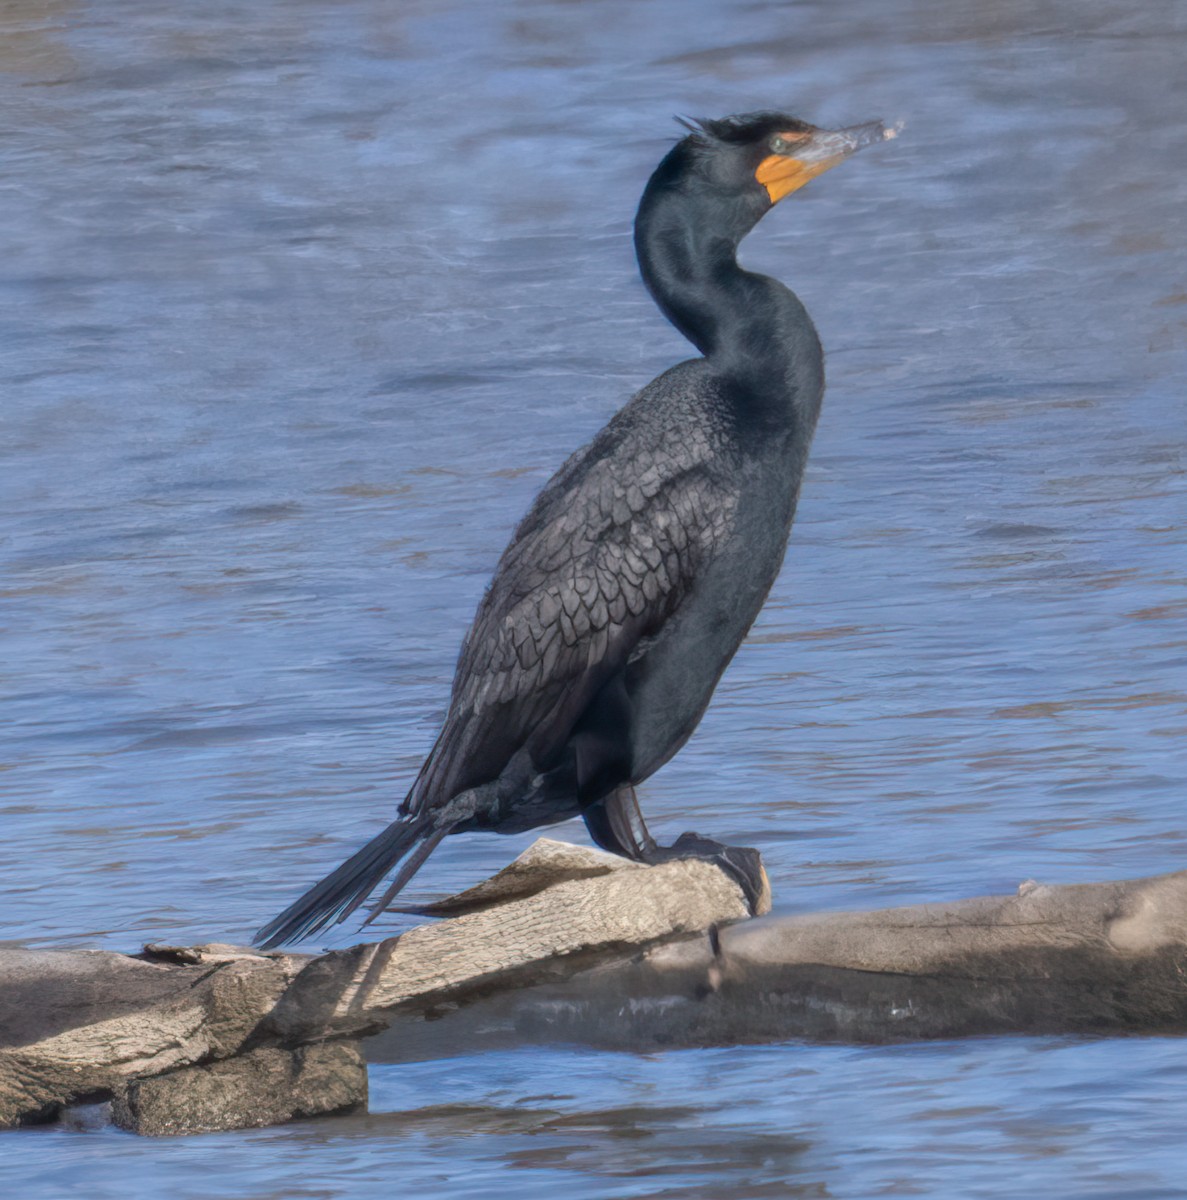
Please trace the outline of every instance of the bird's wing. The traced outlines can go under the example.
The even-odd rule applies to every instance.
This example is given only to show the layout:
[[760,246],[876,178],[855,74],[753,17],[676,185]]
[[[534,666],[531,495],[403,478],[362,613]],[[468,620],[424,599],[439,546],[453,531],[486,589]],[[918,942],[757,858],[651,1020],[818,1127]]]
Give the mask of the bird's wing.
[[533,504],[503,556],[462,648],[446,723],[404,810],[416,812],[497,777],[514,754],[526,745],[536,762],[563,744],[578,716],[605,682],[624,666],[643,639],[657,632],[693,586],[700,570],[723,542],[733,522],[734,493],[722,476],[723,458],[698,430],[643,447],[613,424],[588,447],[565,464]]

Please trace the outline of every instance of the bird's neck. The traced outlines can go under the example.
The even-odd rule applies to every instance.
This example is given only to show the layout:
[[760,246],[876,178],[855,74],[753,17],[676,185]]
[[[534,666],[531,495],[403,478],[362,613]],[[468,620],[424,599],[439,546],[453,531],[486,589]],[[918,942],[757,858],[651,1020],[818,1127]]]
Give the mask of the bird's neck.
[[738,243],[754,222],[741,213],[736,218],[706,210],[704,203],[670,188],[654,187],[655,179],[642,200],[635,226],[635,245],[642,277],[655,302],[676,328],[696,346],[720,375],[739,384],[739,394],[778,407],[799,401],[813,408],[818,407],[823,378],[823,359],[816,331],[803,305],[789,288],[772,278],[741,269],[736,260]]

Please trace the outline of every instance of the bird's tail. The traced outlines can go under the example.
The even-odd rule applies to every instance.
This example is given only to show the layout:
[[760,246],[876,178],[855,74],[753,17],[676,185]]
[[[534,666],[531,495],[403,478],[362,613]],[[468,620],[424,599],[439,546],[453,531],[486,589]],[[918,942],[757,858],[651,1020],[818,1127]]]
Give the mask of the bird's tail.
[[262,949],[269,949],[313,935],[328,926],[343,921],[363,903],[387,873],[416,847],[388,891],[365,923],[369,923],[408,881],[452,826],[443,826],[425,813],[410,818],[396,820],[276,917],[257,932],[254,942]]

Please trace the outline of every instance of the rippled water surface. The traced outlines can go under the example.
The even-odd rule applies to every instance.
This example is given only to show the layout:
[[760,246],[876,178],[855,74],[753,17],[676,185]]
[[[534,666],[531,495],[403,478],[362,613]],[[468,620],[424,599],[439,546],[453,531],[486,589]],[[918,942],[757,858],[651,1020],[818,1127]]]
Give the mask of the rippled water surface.
[[[798,3],[680,0],[117,2],[22,0],[0,9],[3,243],[0,265],[0,688],[0,937],[36,945],[132,947],[145,940],[240,940],[386,820],[434,735],[464,628],[512,525],[542,481],[641,384],[688,352],[636,281],[628,229],[639,189],[676,131],[670,116],[784,106],[825,124],[903,117],[908,130],[782,204],[745,245],[743,261],[795,286],[816,319],[829,355],[829,388],[785,572],[693,742],[645,788],[645,806],[665,839],[688,826],[762,848],[783,911],[902,903],[1010,889],[1027,876],[1056,882],[1142,875],[1186,866],[1187,608],[1184,379],[1187,375],[1187,4],[1088,0]],[[881,1049],[785,1045],[633,1057],[548,1047],[373,1069],[372,1115],[177,1143],[45,1128],[0,1140],[7,1191],[41,1197],[569,1196],[578,1197],[1187,1196],[1182,1042],[1001,1040]],[[418,882],[424,892],[453,891],[505,862],[523,840],[467,838],[443,847]]]

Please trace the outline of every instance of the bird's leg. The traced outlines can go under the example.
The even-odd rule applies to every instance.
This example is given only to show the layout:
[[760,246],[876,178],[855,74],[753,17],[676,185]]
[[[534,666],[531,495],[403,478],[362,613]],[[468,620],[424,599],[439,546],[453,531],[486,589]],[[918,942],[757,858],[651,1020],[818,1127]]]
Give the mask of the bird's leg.
[[659,846],[648,832],[632,784],[623,784],[582,811],[590,836],[600,847],[618,855],[650,865],[692,858],[712,863],[737,882],[753,915],[769,908],[769,885],[758,851],[747,847],[733,847],[695,833],[683,833],[670,847]]
[[637,801],[633,785],[626,783],[583,809],[582,815],[591,836],[597,845],[610,852],[639,862],[650,862],[649,856],[660,849],[647,828]]

